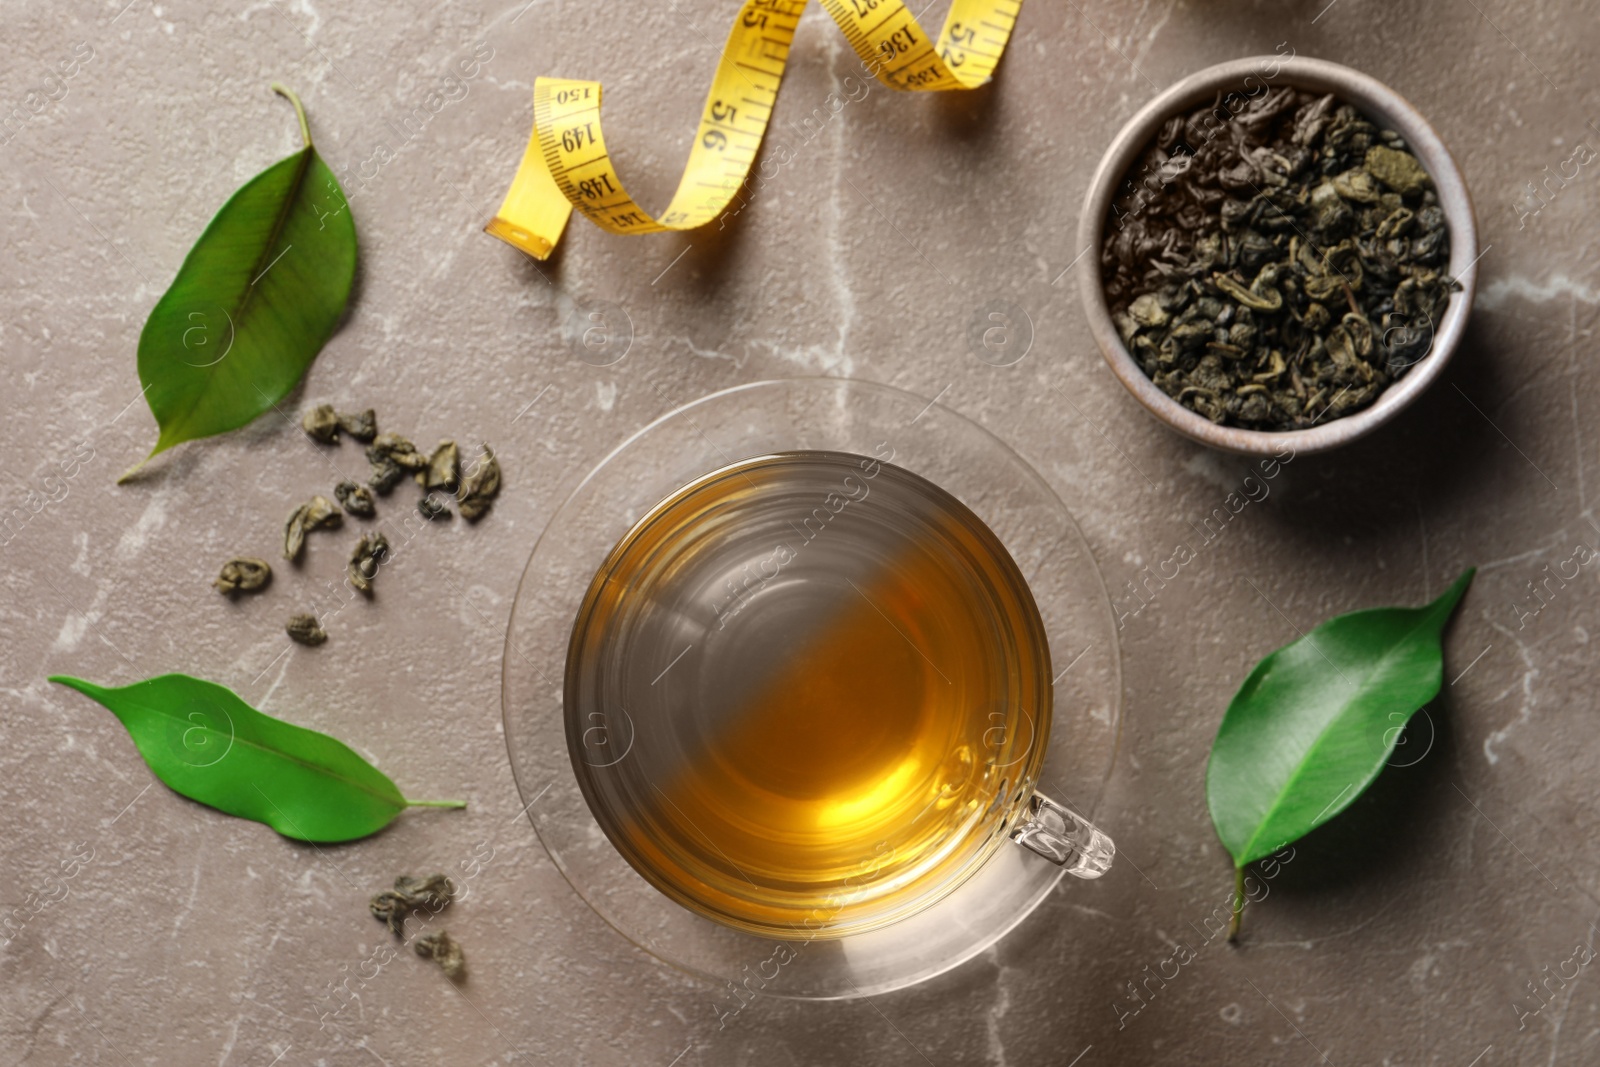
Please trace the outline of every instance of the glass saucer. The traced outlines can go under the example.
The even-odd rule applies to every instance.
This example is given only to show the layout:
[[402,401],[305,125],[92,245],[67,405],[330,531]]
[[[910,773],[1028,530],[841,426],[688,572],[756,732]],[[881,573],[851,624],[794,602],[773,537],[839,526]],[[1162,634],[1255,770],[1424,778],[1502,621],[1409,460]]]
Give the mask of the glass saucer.
[[995,532],[1020,567],[1045,621],[1055,682],[1053,720],[1039,788],[1094,820],[1112,764],[1120,726],[1120,663],[1112,608],[1090,551],[1070,513],[1034,469],[997,438],[976,424],[924,398],[890,387],[847,379],[810,378],[753,383],[714,393],[662,416],[619,445],[588,474],[554,515],[532,551],[514,602],[503,662],[503,709],[510,762],[530,820],[550,858],[582,899],[619,933],[658,960],[721,986],[727,1012],[736,1012],[753,994],[804,999],[850,998],[902,988],[944,972],[983,951],[1024,919],[1063,877],[1063,869],[1017,846],[1004,847],[958,889],[921,912],[882,928],[827,940],[780,942],[720,924],[681,907],[653,887],[616,851],[590,811],[573,772],[565,731],[562,687],[572,625],[593,574],[619,539],[660,500],[704,474],[744,459],[793,450],[831,450],[883,456],[891,447],[895,464],[929,479],[964,502]]

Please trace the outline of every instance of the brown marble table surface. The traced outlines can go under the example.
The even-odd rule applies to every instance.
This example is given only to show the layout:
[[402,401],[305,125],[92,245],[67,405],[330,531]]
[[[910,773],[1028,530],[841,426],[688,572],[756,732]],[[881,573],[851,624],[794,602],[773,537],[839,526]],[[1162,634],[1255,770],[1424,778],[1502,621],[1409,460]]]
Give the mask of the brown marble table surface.
[[[0,142],[3,510],[0,544],[0,811],[0,1062],[7,1064],[347,1064],[908,1065],[1379,1064],[1453,1067],[1600,1063],[1600,980],[1586,966],[1600,910],[1597,564],[1573,564],[1598,549],[1600,166],[1573,163],[1600,142],[1600,12],[1593,0],[1032,0],[993,86],[964,96],[874,92],[827,112],[857,61],[820,9],[804,16],[773,122],[801,147],[727,227],[626,239],[575,220],[557,257],[539,265],[483,233],[526,143],[537,74],[602,80],[609,141],[634,194],[659,210],[676,181],[734,4],[605,5],[564,0],[336,5],[315,0],[5,3]],[[720,1027],[712,989],[655,962],[609,929],[568,887],[519,813],[500,720],[500,655],[515,583],[535,536],[575,482],[621,439],[671,407],[732,384],[797,375],[859,376],[913,390],[983,424],[1023,454],[1075,512],[1115,597],[1236,489],[1249,464],[1180,439],[1144,414],[1109,374],[1083,324],[1074,233],[1086,183],[1109,137],[1155,92],[1208,63],[1288,49],[1356,66],[1394,87],[1427,115],[1459,161],[1476,200],[1484,254],[1469,336],[1443,379],[1394,425],[1342,452],[1297,458],[1122,629],[1124,738],[1100,817],[1125,859],[1101,882],[1064,885],[1000,944],[937,980],[867,1001],[758,1001]],[[280,625],[299,595],[287,579],[258,599],[231,605],[207,584],[219,562],[247,547],[266,556],[286,512],[331,462],[276,412],[231,435],[177,447],[130,486],[113,482],[156,438],[134,365],[141,325],[214,210],[247,178],[300,143],[273,79],[296,87],[357,217],[362,262],[348,318],[282,408],[290,418],[320,399],[365,407],[420,439],[489,440],[504,460],[506,491],[488,520],[433,529],[375,608],[343,615],[326,647],[288,649]],[[1446,687],[1409,737],[1425,755],[1389,770],[1352,810],[1303,844],[1232,947],[1198,933],[1232,882],[1204,803],[1203,765],[1222,710],[1251,664],[1332,613],[1427,599],[1469,564],[1480,569],[1446,641]],[[156,783],[116,719],[44,678],[66,672],[117,685],[172,669],[223,681],[262,709],[349,739],[399,781],[471,803],[463,814],[413,813],[360,845],[317,850],[194,804]],[[364,904],[398,872],[477,864],[450,928],[470,953],[470,980],[453,989],[429,966],[363,966],[386,935]],[[626,309],[632,346],[606,367],[583,361],[573,311],[602,300]],[[1026,311],[1025,357],[997,367],[968,343],[972,320],[996,299]],[[343,559],[323,551],[296,577],[302,588],[337,581]],[[437,113],[426,102],[463,59],[476,71]]]

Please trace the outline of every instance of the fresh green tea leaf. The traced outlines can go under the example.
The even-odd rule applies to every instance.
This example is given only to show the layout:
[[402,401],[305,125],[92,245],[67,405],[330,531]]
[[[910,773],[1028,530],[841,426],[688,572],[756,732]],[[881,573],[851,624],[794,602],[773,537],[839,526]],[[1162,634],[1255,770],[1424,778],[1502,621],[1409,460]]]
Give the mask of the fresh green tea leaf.
[[1347,808],[1379,774],[1411,715],[1439,693],[1442,677],[1441,632],[1474,575],[1470,568],[1439,599],[1421,608],[1379,608],[1334,617],[1260,661],[1230,703],[1213,744],[1206,775],[1207,802],[1219,836],[1239,869],[1293,842]]
[[408,801],[386,776],[337,739],[313,730],[293,725],[256,711],[225,686],[174,672],[119,688],[108,688],[67,676],[52,676],[49,680],[75,689],[109,708],[128,730],[146,764],[174,791],[231,815],[262,822],[286,837],[315,842],[337,842],[363,837],[382,829],[408,806],[464,807],[464,801]]
[[147,320],[138,345],[138,372],[160,432],[150,457],[182,442],[239,428],[273,406],[296,385],[333,330],[345,307],[355,273],[357,235],[341,186],[313,146],[303,109],[292,91],[274,83],[273,87],[296,106],[305,148],[270,167],[241,187],[210,222]]

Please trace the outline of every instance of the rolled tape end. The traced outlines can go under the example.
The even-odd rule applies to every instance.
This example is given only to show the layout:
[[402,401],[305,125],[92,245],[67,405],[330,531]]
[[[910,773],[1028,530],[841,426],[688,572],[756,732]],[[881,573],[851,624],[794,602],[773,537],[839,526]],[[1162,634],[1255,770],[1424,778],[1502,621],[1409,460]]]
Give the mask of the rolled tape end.
[[554,249],[555,242],[533,233],[527,229],[497,216],[484,226],[484,232],[509,244],[535,259],[542,261],[547,260]]
[[485,232],[504,241],[540,261],[546,260],[562,237],[572,211],[572,206],[550,173],[540,145],[538,126],[535,122],[513,181],[494,217],[484,228]]

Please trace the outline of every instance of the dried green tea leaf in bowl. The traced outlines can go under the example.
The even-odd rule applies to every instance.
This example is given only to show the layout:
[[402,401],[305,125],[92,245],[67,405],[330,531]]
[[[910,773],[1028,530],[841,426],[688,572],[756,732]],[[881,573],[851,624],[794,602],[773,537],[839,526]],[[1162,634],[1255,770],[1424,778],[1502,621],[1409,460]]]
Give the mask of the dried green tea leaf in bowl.
[[1398,133],[1380,128],[1351,105],[1334,96],[1281,86],[1249,99],[1219,130],[1211,103],[1169,120],[1135,165],[1112,204],[1102,251],[1102,285],[1118,333],[1134,361],[1163,392],[1214,423],[1256,430],[1299,430],[1364,409],[1427,353],[1456,283],[1447,272],[1451,235],[1431,179]]

